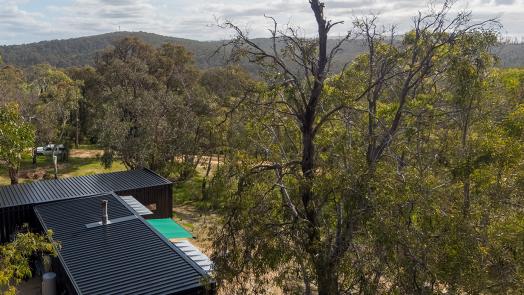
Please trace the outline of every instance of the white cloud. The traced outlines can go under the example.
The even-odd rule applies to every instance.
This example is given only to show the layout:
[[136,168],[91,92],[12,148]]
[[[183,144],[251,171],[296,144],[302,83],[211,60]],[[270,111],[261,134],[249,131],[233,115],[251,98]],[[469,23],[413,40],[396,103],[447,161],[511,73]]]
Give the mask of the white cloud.
[[88,33],[92,33],[114,31],[120,26],[127,25],[131,25],[135,27],[146,26],[155,20],[156,14],[155,7],[147,0],[75,0],[67,6],[51,6],[49,9],[57,14],[56,22],[68,30]]
[[0,3],[0,43],[9,43],[18,40],[20,35],[26,35],[36,37],[37,32],[33,32],[34,28],[38,28],[38,32],[48,32],[51,28],[48,23],[42,20],[42,15],[38,13],[33,13],[23,10],[17,5],[24,1],[5,1]]
[[[251,36],[258,37],[267,36],[268,19],[264,18],[264,14],[274,17],[282,24],[298,25],[306,32],[315,33],[315,24],[306,0],[124,0],[54,0],[34,12],[30,8],[37,3],[42,6],[41,0],[24,0],[20,1],[0,0],[0,43],[16,43],[54,38],[66,38],[115,31],[119,28],[130,31],[145,31],[179,37],[203,40],[214,40],[228,37],[229,33],[217,28],[215,18],[231,20],[250,31]],[[413,15],[419,10],[427,9],[427,2],[416,0],[325,0],[326,8],[325,14],[329,18],[346,21],[347,25],[339,27],[333,34],[339,34],[348,29],[351,21],[354,17],[373,13],[378,14],[383,25],[398,24],[402,28],[407,28]],[[505,33],[514,36],[524,36],[521,17],[524,13],[524,0],[459,0],[455,9],[471,9],[475,17],[499,17],[505,27]]]

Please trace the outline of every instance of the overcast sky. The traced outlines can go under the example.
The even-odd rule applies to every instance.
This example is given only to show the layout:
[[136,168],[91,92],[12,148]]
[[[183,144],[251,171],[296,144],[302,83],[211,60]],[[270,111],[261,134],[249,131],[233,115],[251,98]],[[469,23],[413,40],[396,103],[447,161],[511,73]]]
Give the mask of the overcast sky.
[[[62,39],[118,31],[144,31],[171,36],[202,40],[214,40],[227,38],[229,33],[216,27],[217,20],[229,19],[249,30],[252,37],[263,37],[268,35],[265,29],[268,24],[263,14],[275,17],[279,22],[301,26],[306,33],[314,32],[314,24],[307,0],[126,0],[0,0],[0,44],[19,44],[54,39]],[[344,20],[349,25],[340,27],[336,34],[348,29],[351,18],[371,13],[378,14],[383,25],[396,24],[402,29],[408,28],[410,19],[417,11],[426,9],[428,2],[423,0],[325,0],[327,17],[336,20]],[[524,42],[524,0],[459,0],[454,8],[471,10],[475,19],[498,17],[504,26],[502,34]]]

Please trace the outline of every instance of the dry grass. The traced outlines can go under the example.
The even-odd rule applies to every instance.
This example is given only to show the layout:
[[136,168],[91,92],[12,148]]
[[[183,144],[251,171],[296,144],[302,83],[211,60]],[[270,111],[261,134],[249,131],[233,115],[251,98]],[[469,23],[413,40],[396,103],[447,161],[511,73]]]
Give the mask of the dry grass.
[[103,150],[95,149],[73,149],[72,151],[71,149],[69,156],[73,158],[98,158],[103,155]]
[[208,231],[209,225],[217,222],[218,218],[215,214],[209,213],[205,213],[193,206],[189,205],[181,205],[173,208],[173,219],[191,233],[195,237],[190,242],[200,249],[205,255],[210,256],[212,253],[211,235]]
[[[219,218],[216,214],[205,212],[192,205],[186,204],[173,207],[173,219],[187,230],[192,233],[195,238],[190,242],[206,255],[210,257],[213,251],[212,245],[212,241],[214,238],[214,232],[211,231],[212,225],[219,222]],[[269,286],[266,294],[281,295],[285,294],[278,286]],[[228,288],[236,289],[230,286],[228,287],[218,289],[218,295],[229,295],[231,289]],[[272,274],[268,274],[269,278]]]

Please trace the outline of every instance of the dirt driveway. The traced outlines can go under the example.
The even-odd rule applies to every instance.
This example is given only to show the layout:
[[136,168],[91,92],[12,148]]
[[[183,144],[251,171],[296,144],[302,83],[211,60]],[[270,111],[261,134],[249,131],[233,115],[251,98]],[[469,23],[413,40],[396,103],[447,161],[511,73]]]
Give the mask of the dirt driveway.
[[70,149],[69,155],[70,157],[79,158],[97,158],[103,155],[103,150],[99,150],[95,149],[91,150],[92,149],[72,149],[71,151]]

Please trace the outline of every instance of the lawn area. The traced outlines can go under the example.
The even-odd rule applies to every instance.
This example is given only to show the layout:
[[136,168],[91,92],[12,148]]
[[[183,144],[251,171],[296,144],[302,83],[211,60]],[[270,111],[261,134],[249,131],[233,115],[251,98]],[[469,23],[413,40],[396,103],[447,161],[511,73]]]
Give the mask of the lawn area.
[[[101,164],[97,156],[99,150],[93,146],[81,146],[81,149],[74,149],[70,151],[70,156],[67,162],[59,162],[58,169],[58,174],[59,178],[87,175],[99,173],[104,173],[125,170],[125,166],[117,160],[110,169],[105,169]],[[36,171],[46,172],[50,175],[53,175],[53,166],[51,157],[38,157],[36,167],[32,163],[32,159],[30,153],[25,153],[22,159],[21,166],[19,173],[19,182],[22,183],[35,181],[27,177],[28,173],[32,173]],[[9,185],[10,181],[7,170],[4,166],[0,166],[0,185]]]

